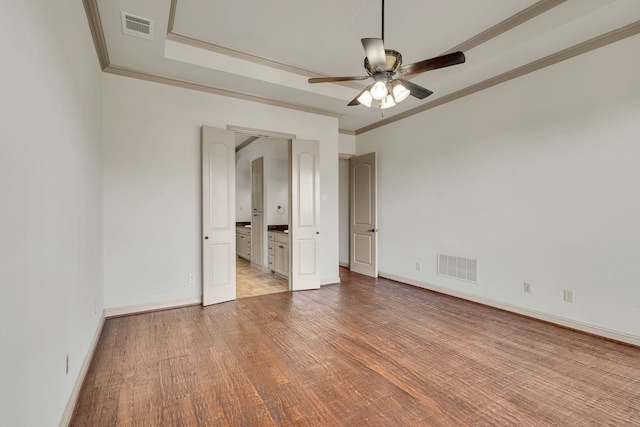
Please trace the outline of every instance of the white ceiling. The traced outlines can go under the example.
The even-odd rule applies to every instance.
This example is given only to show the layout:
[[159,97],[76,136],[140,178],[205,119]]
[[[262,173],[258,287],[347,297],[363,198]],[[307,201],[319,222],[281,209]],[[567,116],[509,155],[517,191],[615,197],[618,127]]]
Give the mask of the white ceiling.
[[[324,75],[333,76],[366,75],[362,66],[364,55],[360,41],[364,37],[381,37],[381,0],[326,0],[319,2],[296,0],[174,0],[173,27],[168,26],[172,8],[172,0],[92,0],[97,2],[110,66],[132,70],[141,76],[156,76],[193,83],[237,96],[248,96],[297,108],[318,110],[339,116],[339,127],[346,131],[357,131],[383,120],[380,109],[346,105],[368,82],[355,82],[349,85],[331,83],[311,85],[306,82],[309,76]],[[516,27],[494,33],[480,42],[467,44],[465,64],[424,73],[411,80],[435,92],[425,100],[410,98],[385,112],[385,117],[410,112],[447,95],[635,22],[640,18],[640,1],[636,0],[429,0],[385,0],[385,47],[401,52],[404,65],[440,55],[505,21],[520,23]],[[121,26],[121,11],[154,20],[154,39],[150,41],[125,35]]]

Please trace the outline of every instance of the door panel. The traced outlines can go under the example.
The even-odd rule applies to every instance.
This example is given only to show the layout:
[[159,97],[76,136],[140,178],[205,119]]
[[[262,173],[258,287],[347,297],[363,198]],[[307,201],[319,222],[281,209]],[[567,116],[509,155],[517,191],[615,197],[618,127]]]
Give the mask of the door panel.
[[350,164],[350,267],[352,271],[374,277],[378,276],[377,263],[377,199],[376,188],[377,184],[376,169],[376,153],[370,153],[365,155],[351,158]]
[[372,264],[372,236],[369,234],[360,235],[362,234],[354,234],[354,246],[355,262],[368,265]]
[[252,205],[252,212],[263,212],[264,194],[264,158],[261,157],[252,161],[251,170],[251,183]]
[[319,147],[318,141],[294,140],[290,144],[291,185],[290,204],[291,215],[289,228],[291,257],[289,257],[290,285],[292,290],[315,289],[320,288],[319,265],[319,222],[320,200]]
[[299,239],[298,244],[299,251],[298,252],[299,273],[301,276],[318,275],[316,261],[317,255],[316,251],[317,239]]
[[264,225],[264,216],[262,212],[258,213],[254,212],[252,215],[251,228],[251,260],[252,266],[261,269],[264,265],[264,259],[263,252],[265,228]]
[[207,305],[236,299],[235,258],[236,252],[235,211],[235,132],[206,126],[202,126],[202,201],[203,211],[202,216],[203,246],[203,305]]

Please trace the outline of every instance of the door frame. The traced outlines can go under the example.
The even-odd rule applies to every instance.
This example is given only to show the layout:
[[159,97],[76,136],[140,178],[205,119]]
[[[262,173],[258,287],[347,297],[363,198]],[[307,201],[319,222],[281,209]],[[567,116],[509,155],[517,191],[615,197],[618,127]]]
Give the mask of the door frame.
[[[288,145],[288,151],[290,151],[292,140],[297,139],[296,135],[292,134],[269,130],[227,124],[226,129],[233,131],[238,134],[260,138],[267,138],[287,141]],[[263,249],[263,259],[268,253],[268,231],[266,227],[268,224],[264,224]],[[291,199],[292,188],[291,183],[292,176],[291,165],[291,160],[289,157],[288,162],[288,197]],[[292,224],[292,210],[290,205],[289,207],[288,218],[288,224]],[[291,264],[290,267],[290,273],[287,280],[289,290],[292,290],[291,275]],[[289,248],[289,255],[290,263],[293,263],[291,254],[292,246],[290,243]],[[263,207],[263,221],[267,221],[266,220]],[[265,261],[265,269],[267,268],[267,264]],[[265,197],[264,190],[263,192],[263,198]]]
[[[378,203],[377,198],[377,154],[375,151],[368,153],[352,156],[348,159],[349,163],[348,196],[349,200],[349,211],[348,215],[349,223],[349,270],[377,278],[378,276],[378,240],[377,235],[378,231],[377,208]],[[367,197],[371,204],[371,223],[363,228],[364,224],[356,226],[354,217],[355,213],[356,186],[354,179],[354,160],[360,160],[363,159],[371,160],[373,177],[370,177]],[[359,267],[355,262],[355,242],[356,228],[361,237],[370,240],[370,265],[361,264]],[[361,191],[367,191],[363,187]]]

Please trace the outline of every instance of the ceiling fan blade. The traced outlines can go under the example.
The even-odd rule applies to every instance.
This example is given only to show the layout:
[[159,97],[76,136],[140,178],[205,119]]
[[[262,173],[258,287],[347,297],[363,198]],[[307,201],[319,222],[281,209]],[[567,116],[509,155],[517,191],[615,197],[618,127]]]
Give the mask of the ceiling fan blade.
[[361,41],[363,46],[370,65],[373,70],[378,71],[387,71],[387,66],[386,55],[383,40],[376,38],[362,38]]
[[450,66],[460,64],[465,62],[465,55],[461,52],[455,52],[450,54],[445,55],[402,66],[397,73],[401,76],[406,76],[413,75],[436,69]]
[[316,83],[337,82],[348,81],[361,80],[365,80],[371,77],[369,76],[347,76],[345,77],[329,77],[309,78],[308,81],[310,83]]
[[423,99],[434,93],[429,90],[410,81],[402,79],[397,79],[395,80],[401,82],[404,87],[409,90],[411,95],[419,99]]
[[370,85],[364,89],[351,101],[346,105],[351,106],[361,105],[360,104],[360,102],[358,100],[359,97],[366,91],[370,89],[372,85]]

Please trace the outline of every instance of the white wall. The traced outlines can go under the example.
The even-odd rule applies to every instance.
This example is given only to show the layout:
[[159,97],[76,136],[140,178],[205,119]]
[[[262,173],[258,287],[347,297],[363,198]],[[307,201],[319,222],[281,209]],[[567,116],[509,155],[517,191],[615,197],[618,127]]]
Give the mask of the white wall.
[[[640,156],[640,36],[636,36],[356,137],[358,154],[378,151],[379,266],[380,271],[421,283],[439,286],[446,290],[479,297],[589,325],[640,341],[640,290],[637,265],[640,252],[640,168],[637,163]],[[473,284],[436,275],[436,253],[480,259],[480,284]],[[575,290],[575,303],[563,302],[563,289]],[[523,294],[523,281],[532,283],[533,293]],[[423,271],[416,271],[415,262],[423,263]]]
[[[203,124],[223,128],[230,125],[295,134],[299,139],[320,140],[321,193],[327,195],[327,200],[321,203],[321,232],[320,273],[322,281],[333,280],[338,277],[338,140],[337,119],[123,77],[105,74],[103,78],[104,92],[104,125],[105,305],[110,308],[171,301],[191,301],[201,296],[201,190],[200,128]],[[196,273],[198,279],[196,284],[187,284],[187,273]]]
[[[242,203],[242,212],[240,206],[236,205],[236,221],[251,221],[251,164],[253,160],[263,157],[264,199],[264,210],[265,226],[270,225],[288,225],[288,172],[289,168],[288,153],[288,141],[261,138],[236,153],[236,203]],[[284,210],[283,214],[278,213],[277,206],[281,206]],[[265,245],[267,240],[265,235]]]
[[345,155],[355,155],[356,151],[356,136],[348,134],[340,133],[339,136],[339,153]]
[[[25,0],[0,3],[0,49],[3,58],[0,85],[0,243],[0,426],[56,426],[60,422],[101,319],[103,309],[102,246],[101,74],[82,2],[74,0],[54,2]],[[65,374],[66,355],[69,354],[69,374]],[[94,300],[97,306],[97,315],[93,310]]]

